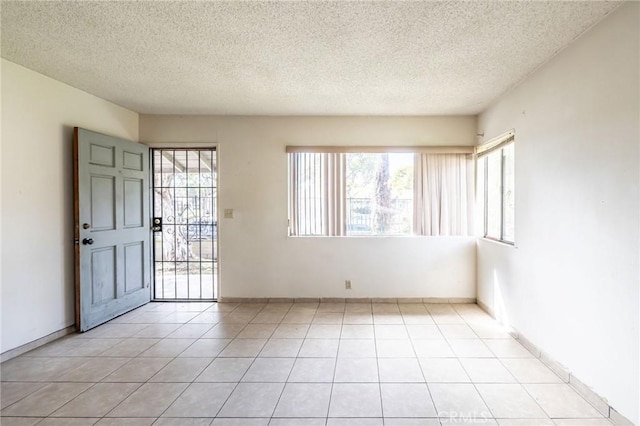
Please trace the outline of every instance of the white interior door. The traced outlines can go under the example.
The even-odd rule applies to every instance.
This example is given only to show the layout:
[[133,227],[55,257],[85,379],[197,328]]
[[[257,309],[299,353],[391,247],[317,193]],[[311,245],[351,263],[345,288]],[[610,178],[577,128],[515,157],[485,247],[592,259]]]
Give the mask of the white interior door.
[[79,331],[85,331],[150,301],[150,279],[149,174],[149,149],[144,145],[78,128],[74,128],[74,159],[76,271],[76,325]]

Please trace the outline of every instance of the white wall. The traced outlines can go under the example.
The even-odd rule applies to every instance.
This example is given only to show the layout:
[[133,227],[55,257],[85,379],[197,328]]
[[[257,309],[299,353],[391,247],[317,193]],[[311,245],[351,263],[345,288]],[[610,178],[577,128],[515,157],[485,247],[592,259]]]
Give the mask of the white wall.
[[[476,122],[474,117],[406,117],[402,118],[368,117],[250,117],[162,116],[140,115],[140,138],[143,143],[169,142],[174,144],[214,142],[219,144],[220,179],[219,211],[230,207],[235,210],[235,219],[220,219],[221,297],[475,297],[475,243],[473,238],[396,237],[368,238],[364,237],[287,237],[287,145],[471,145],[475,143]],[[346,279],[352,280],[353,289],[348,291],[343,287]]]
[[639,105],[639,3],[624,5],[479,116],[479,130],[489,138],[514,128],[516,135],[516,248],[485,241],[478,243],[478,298],[535,344],[569,369],[581,380],[610,401],[610,406],[640,425],[638,380],[639,346],[639,177],[640,110]]
[[77,126],[133,140],[138,140],[138,114],[125,109],[10,62],[2,59],[2,129],[1,162],[2,206],[1,231],[2,235],[1,310],[1,353],[74,324],[73,228],[72,153],[72,129]]

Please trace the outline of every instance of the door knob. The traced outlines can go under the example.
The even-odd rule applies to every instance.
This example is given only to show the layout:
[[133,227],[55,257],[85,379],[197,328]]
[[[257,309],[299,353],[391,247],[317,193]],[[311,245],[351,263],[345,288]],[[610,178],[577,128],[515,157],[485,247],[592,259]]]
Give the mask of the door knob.
[[94,241],[92,240],[94,239],[89,238],[85,238],[82,240],[82,244],[85,245],[92,245]]

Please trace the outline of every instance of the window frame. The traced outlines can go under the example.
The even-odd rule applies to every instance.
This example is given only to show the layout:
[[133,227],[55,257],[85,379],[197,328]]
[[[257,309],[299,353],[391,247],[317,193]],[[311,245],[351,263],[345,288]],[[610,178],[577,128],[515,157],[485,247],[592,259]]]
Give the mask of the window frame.
[[[402,238],[444,236],[464,237],[474,236],[473,213],[475,187],[474,176],[475,163],[474,159],[477,147],[473,146],[307,146],[288,146],[284,148],[288,157],[288,205],[289,217],[287,223],[288,237],[354,237],[359,238],[398,237]],[[407,233],[361,234],[350,234],[347,229],[347,211],[342,211],[340,220],[335,219],[333,223],[342,222],[342,232],[335,232],[334,227],[321,234],[300,234],[296,227],[300,220],[294,219],[297,212],[294,196],[295,190],[292,184],[296,173],[291,166],[293,155],[301,153],[312,154],[345,154],[344,162],[346,167],[346,154],[413,154],[414,158],[412,212],[413,216],[410,223],[411,231]],[[416,230],[416,215],[420,215],[422,223],[430,219],[425,211],[434,210],[425,199],[419,202],[427,205],[426,210],[419,208],[416,204],[416,187],[418,180],[415,167],[419,164],[418,160],[424,154],[444,154],[464,156],[467,165],[456,165],[460,168],[460,175],[457,182],[455,176],[447,179],[454,179],[454,185],[460,185],[458,191],[462,191],[461,195],[465,201],[457,204],[464,207],[454,206],[451,216],[454,220],[464,220],[464,226],[446,225],[446,229],[439,228],[433,232],[423,226],[420,230]],[[347,178],[343,170],[342,180]],[[342,208],[346,209],[346,198]],[[346,181],[344,191],[346,196]],[[464,210],[458,213],[459,208]]]
[[[483,225],[482,238],[488,240],[512,246],[515,246],[515,223],[514,221],[513,240],[506,239],[505,234],[505,181],[506,159],[505,150],[513,145],[513,167],[515,170],[515,138],[512,130],[505,135],[499,137],[481,146],[487,146],[483,155],[477,158],[477,162],[483,161],[482,169],[483,173],[482,180],[482,204]],[[500,175],[499,194],[500,204],[499,208],[500,220],[500,231],[499,236],[489,235],[489,211],[489,160],[490,156],[496,154],[500,156]],[[514,203],[514,218],[515,216],[515,201]]]

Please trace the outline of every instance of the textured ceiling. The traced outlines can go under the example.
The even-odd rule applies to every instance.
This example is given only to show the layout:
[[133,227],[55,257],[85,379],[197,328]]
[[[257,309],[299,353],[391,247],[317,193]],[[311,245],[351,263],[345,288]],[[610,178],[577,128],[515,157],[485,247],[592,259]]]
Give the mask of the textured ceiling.
[[315,115],[409,115],[476,114],[620,4],[615,2],[508,2],[486,1],[464,2],[218,2],[104,1],[34,2],[2,1],[2,57],[140,113],[162,114]]

